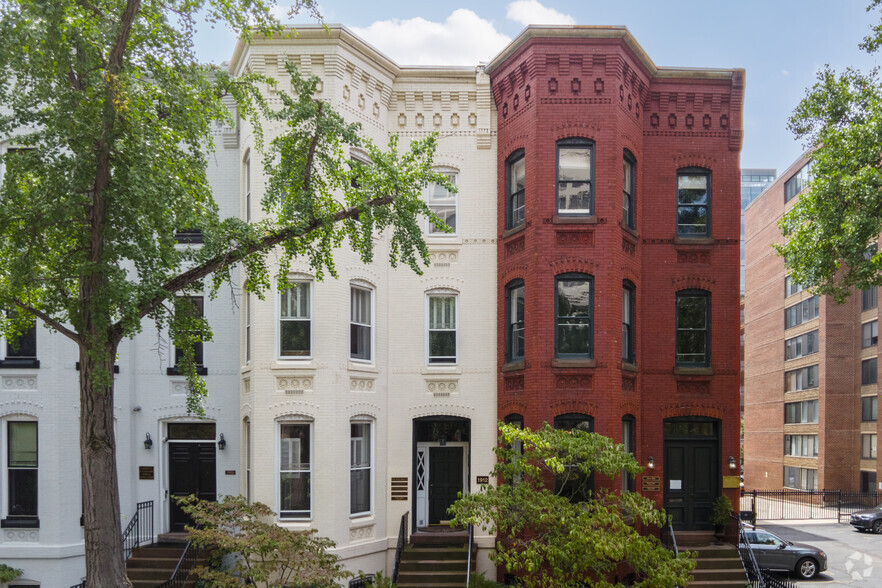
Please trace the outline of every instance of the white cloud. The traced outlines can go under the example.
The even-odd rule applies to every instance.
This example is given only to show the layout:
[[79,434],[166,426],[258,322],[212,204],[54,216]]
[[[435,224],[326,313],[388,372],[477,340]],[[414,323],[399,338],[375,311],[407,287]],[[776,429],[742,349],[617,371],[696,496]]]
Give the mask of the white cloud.
[[481,18],[473,11],[466,9],[456,9],[443,23],[433,22],[420,18],[401,20],[395,19],[375,22],[366,28],[351,27],[355,33],[400,64],[405,65],[476,65],[481,61],[489,61],[512,39],[497,30],[492,22]]
[[781,71],[782,75],[787,76],[789,76],[789,71],[785,69],[782,69]]
[[543,5],[537,0],[517,0],[508,5],[506,17],[525,26],[532,24],[553,25],[573,25],[577,22],[572,16],[561,13],[554,9]]

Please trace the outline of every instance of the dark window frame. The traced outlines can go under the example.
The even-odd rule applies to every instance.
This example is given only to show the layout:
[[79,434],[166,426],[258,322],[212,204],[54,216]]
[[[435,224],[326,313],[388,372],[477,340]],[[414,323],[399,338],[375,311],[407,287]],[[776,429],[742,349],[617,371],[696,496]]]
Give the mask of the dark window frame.
[[878,380],[878,375],[877,358],[875,357],[862,360],[861,365],[861,385],[863,386],[876,384]]
[[[204,341],[198,341],[193,343],[194,351],[194,362],[196,369],[196,374],[202,376],[207,375],[208,371],[204,361]],[[183,373],[179,367],[180,360],[183,354],[183,350],[179,349],[177,346],[173,346],[174,361],[174,365],[167,368],[167,375],[182,375]],[[194,302],[199,317],[204,317],[204,296],[183,296]]]
[[[627,414],[622,417],[622,443],[626,452],[636,457],[636,418],[631,414]],[[636,481],[635,476],[630,474],[623,468],[622,475],[622,491],[627,491],[632,492],[636,491]]]
[[878,345],[878,319],[870,321],[861,324],[861,345],[862,349],[872,347]]
[[874,396],[861,397],[861,422],[876,422],[878,418],[878,397],[874,395]]
[[[6,493],[4,499],[6,503],[6,517],[0,521],[0,528],[39,528],[39,425],[37,420],[21,420],[11,419],[5,421],[6,437],[6,470],[3,474],[7,477],[4,486]],[[22,424],[33,424],[34,430],[34,457],[33,464],[23,465],[13,465],[13,458],[12,454],[13,444],[11,440],[12,432],[12,425],[20,425]],[[27,505],[32,512],[21,512],[21,506],[11,504],[15,493],[12,488],[19,484],[12,479],[18,477],[18,472],[32,472],[34,489],[33,490],[32,505]]]
[[[786,371],[784,375],[785,381],[785,392],[794,392],[818,388],[819,386],[819,364],[815,364],[792,370]],[[795,376],[796,382],[796,386],[791,389],[790,384],[791,376]]]
[[[636,286],[629,280],[623,280],[623,287],[622,310],[623,315],[622,322],[622,361],[626,363],[634,364],[636,360],[635,322],[636,318]],[[628,310],[628,320],[626,321],[625,313],[626,307]],[[627,301],[624,299],[627,295]]]
[[787,361],[815,354],[819,352],[819,329],[814,330],[784,340],[785,351],[784,358]]
[[877,308],[878,304],[878,287],[874,286],[872,288],[861,291],[862,297],[862,311],[865,311]]
[[[635,229],[636,179],[636,157],[627,149],[623,149],[623,225],[628,228]],[[631,189],[629,193],[626,189],[628,178],[630,182]],[[625,167],[626,164],[630,165],[630,174]]]
[[[505,164],[506,222],[506,228],[511,229],[523,226],[525,222],[525,196],[526,192],[525,187],[526,178],[525,159],[525,149],[518,149],[511,154],[506,160]],[[524,164],[524,189],[512,191],[512,170],[515,164],[522,161]]]
[[[38,358],[37,337],[37,326],[35,318],[27,331],[17,336],[13,339],[9,338],[4,338],[4,354],[0,361],[0,369],[35,368],[40,368],[40,362]],[[6,316],[11,316],[12,311],[8,311]]]
[[[594,277],[589,274],[570,272],[555,276],[554,309],[554,329],[555,357],[563,359],[589,359],[594,357],[594,339],[593,335],[594,327]],[[560,315],[560,298],[559,285],[563,282],[587,282],[589,290],[589,310],[587,319],[578,315]],[[573,353],[560,351],[561,339],[559,332],[562,327],[579,325],[579,323],[564,324],[563,320],[583,321],[587,320],[588,328],[588,349],[584,352]]]
[[812,162],[810,161],[801,167],[784,182],[784,191],[785,203],[788,202],[805,190],[812,177]]
[[[588,424],[586,432],[593,433],[595,428],[594,417],[583,413],[565,413],[554,416],[553,424],[554,429],[570,431],[578,427],[587,422]],[[594,478],[593,471],[583,483],[579,483],[577,487],[573,489],[573,493],[567,496],[571,501],[582,502],[589,500],[594,490]],[[566,495],[566,484],[569,480],[565,481],[560,478],[564,474],[555,475],[555,483],[554,490],[555,494]],[[570,469],[575,469],[576,466],[570,466]],[[578,483],[578,477],[573,480]],[[581,430],[586,430],[583,426]]]
[[[682,367],[708,367],[711,363],[711,330],[712,306],[711,291],[697,289],[678,290],[675,299],[675,326],[676,330],[675,343],[675,365]],[[704,328],[684,327],[680,325],[680,301],[687,298],[700,298],[705,300],[705,323]],[[704,331],[704,358],[699,361],[690,361],[680,358],[680,354],[681,332],[683,337],[688,333]]]
[[[555,214],[565,217],[591,217],[596,215],[595,196],[595,142],[585,137],[569,137],[556,141],[555,188]],[[560,176],[560,167],[561,151],[569,149],[585,149],[589,149],[589,178],[585,180],[562,180]],[[586,182],[589,186],[588,193],[588,210],[578,209],[571,213],[569,208],[560,208],[560,190],[562,184],[581,184]]]
[[819,316],[820,300],[818,296],[811,296],[784,309],[785,321],[785,330],[813,320]]
[[[505,329],[506,337],[505,358],[506,362],[522,361],[525,357],[525,287],[524,279],[516,279],[511,281],[506,285],[505,292]],[[520,289],[520,317],[514,316],[513,301],[512,297]],[[520,332],[519,338],[520,342],[520,354],[517,353],[517,343],[516,332]]]
[[[712,170],[701,167],[685,167],[677,170],[676,189],[677,193],[676,200],[676,212],[675,216],[676,226],[676,233],[679,238],[706,238],[712,236]],[[684,176],[706,176],[706,204],[681,203],[680,198],[680,178]],[[704,231],[700,232],[687,231],[681,230],[680,215],[680,208],[693,207],[704,208],[706,212],[706,223]]]

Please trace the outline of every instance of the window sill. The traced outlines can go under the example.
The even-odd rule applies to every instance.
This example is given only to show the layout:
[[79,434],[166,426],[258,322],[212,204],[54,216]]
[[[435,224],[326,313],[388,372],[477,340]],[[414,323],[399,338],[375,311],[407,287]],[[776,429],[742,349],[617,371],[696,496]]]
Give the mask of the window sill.
[[634,229],[620,222],[620,225],[623,231],[624,231],[629,235],[639,240],[639,233]]
[[40,366],[40,362],[38,359],[24,358],[7,358],[0,361],[0,369],[38,369]]
[[348,365],[348,370],[353,371],[365,372],[372,373],[379,373],[379,368],[372,362],[361,362],[354,360],[350,359]]
[[277,517],[276,521],[280,527],[292,530],[309,530],[312,526],[312,519],[308,518],[298,519]]
[[714,369],[711,367],[689,367],[675,366],[673,370],[674,375],[693,376],[714,376]]
[[638,373],[638,367],[635,363],[623,361],[620,365],[620,369],[627,372]]
[[[114,374],[118,374],[120,373],[120,369],[118,364],[114,364],[114,366],[113,370]],[[75,362],[75,369],[76,371],[80,371],[81,367],[80,361],[76,361],[78,362]]]
[[350,521],[350,525],[353,525],[356,529],[357,527],[375,523],[375,520],[373,512],[362,512],[364,513],[349,514]]
[[555,214],[552,218],[552,224],[597,224],[598,222],[596,215],[565,215]]
[[280,358],[270,365],[270,370],[281,370],[304,369],[315,370],[314,360],[310,356],[310,358],[297,359],[293,358]]
[[460,365],[452,364],[431,364],[424,367],[421,372],[422,375],[453,374],[462,374],[462,369]]
[[427,245],[430,249],[434,246],[439,246],[462,245],[462,237],[456,234],[437,233],[424,236]]
[[583,358],[585,359],[568,359],[554,358],[551,363],[551,367],[561,367],[565,368],[570,367],[574,367],[595,368],[597,363],[595,359]]
[[[177,366],[167,368],[166,375],[173,376],[181,376],[186,375],[179,371]],[[199,365],[201,366],[196,366],[196,375],[203,376],[208,375],[207,367]]]
[[0,528],[13,528],[32,529],[39,528],[40,526],[38,517],[23,517],[19,518],[13,517],[9,517],[4,519],[0,520]]
[[693,237],[681,236],[674,236],[674,245],[713,245],[715,241],[713,237],[705,236],[697,236]]
[[521,232],[525,230],[527,224],[523,223],[515,227],[509,228],[503,231],[502,238],[504,239],[510,236]]
[[521,359],[521,360],[514,361],[505,363],[501,368],[502,373],[516,371],[525,369],[525,360]]

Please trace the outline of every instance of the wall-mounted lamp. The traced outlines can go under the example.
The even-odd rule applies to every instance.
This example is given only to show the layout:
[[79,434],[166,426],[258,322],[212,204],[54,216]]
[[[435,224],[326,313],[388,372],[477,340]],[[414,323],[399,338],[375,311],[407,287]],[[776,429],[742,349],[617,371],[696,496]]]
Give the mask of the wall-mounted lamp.
[[152,448],[153,442],[151,438],[149,433],[147,433],[144,442],[143,442],[145,449],[149,450]]
[[221,433],[219,439],[217,443],[219,451],[220,450],[225,450],[226,446],[226,442],[223,434]]
[[651,456],[649,456],[647,465],[649,469],[654,469],[655,465],[654,462],[654,458]]
[[734,457],[733,456],[729,456],[729,468],[732,470],[736,469],[737,465]]

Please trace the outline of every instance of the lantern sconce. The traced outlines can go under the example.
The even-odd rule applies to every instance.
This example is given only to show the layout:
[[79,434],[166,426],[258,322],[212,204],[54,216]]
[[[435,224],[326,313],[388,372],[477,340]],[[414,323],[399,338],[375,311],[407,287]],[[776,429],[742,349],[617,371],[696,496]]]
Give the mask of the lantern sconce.
[[226,442],[223,434],[221,432],[219,440],[217,441],[218,449],[222,451],[225,450],[226,446]]
[[647,465],[649,469],[654,469],[655,465],[654,462],[654,458],[651,456],[649,456]]
[[731,470],[735,470],[737,466],[735,458],[733,456],[729,456],[729,467]]
[[145,449],[149,450],[152,448],[153,442],[149,433],[147,433],[145,439],[143,443]]

